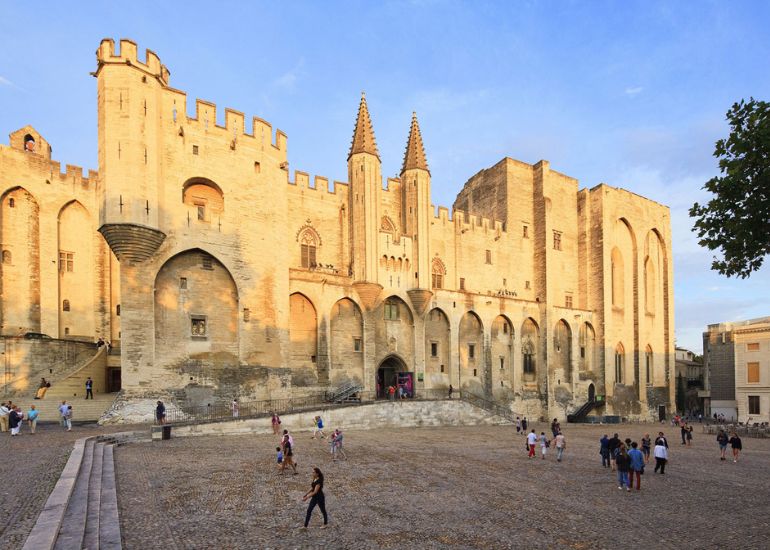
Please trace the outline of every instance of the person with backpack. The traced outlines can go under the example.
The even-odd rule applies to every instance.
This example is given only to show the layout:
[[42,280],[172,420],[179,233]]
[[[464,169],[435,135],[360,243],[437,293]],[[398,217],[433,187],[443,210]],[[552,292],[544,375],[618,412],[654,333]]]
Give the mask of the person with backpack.
[[727,457],[725,457],[727,445],[728,445],[729,439],[725,431],[720,429],[718,434],[716,440],[719,446],[720,452],[720,461],[725,461]]

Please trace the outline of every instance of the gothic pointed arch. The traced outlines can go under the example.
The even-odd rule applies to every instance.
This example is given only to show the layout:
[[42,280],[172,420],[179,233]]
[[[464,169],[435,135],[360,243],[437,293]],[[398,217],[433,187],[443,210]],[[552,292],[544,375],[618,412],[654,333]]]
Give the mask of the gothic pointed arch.
[[94,292],[97,282],[94,271],[98,240],[91,215],[82,203],[72,199],[60,208],[57,219],[58,239],[58,266],[59,270],[58,287],[59,301],[68,300],[70,304],[69,310],[59,309],[59,337],[69,337],[92,338],[96,331],[96,318]]
[[450,358],[451,330],[448,316],[441,308],[433,308],[427,314],[425,320],[425,345],[426,371],[431,380],[432,387],[441,386],[447,387],[451,381],[450,368]]
[[553,348],[555,355],[555,364],[556,368],[561,370],[563,376],[562,380],[569,384],[572,382],[572,331],[568,323],[565,319],[560,319],[556,324],[554,328],[553,341]]
[[464,387],[473,382],[480,383],[482,378],[484,363],[484,331],[483,324],[478,314],[471,310],[465,313],[461,319],[458,330],[458,342],[459,346],[458,353],[460,361],[460,365],[462,385]]
[[348,382],[364,385],[364,353],[363,330],[363,317],[361,309],[354,301],[347,297],[339,300],[333,305],[329,316],[330,324],[330,344],[331,366],[330,381],[334,387]]
[[300,258],[299,265],[304,268],[309,269],[314,269],[318,264],[317,256],[318,254],[318,249],[321,245],[321,239],[319,233],[311,225],[306,224],[297,232],[296,239],[299,244],[299,248]]
[[239,296],[237,286],[230,272],[220,260],[205,250],[198,248],[192,248],[180,252],[169,258],[157,272],[154,283],[155,363],[158,367],[177,365],[184,369],[195,363],[200,370],[224,368],[239,366],[239,318],[238,314]]
[[536,380],[538,365],[538,352],[540,347],[539,338],[539,328],[536,322],[530,317],[523,322],[521,333],[522,372],[522,378],[525,383],[532,383]]
[[0,265],[0,326],[4,335],[15,335],[29,331],[40,332],[40,209],[38,201],[26,188],[16,186],[7,190],[0,197],[0,240],[3,250],[3,261]]
[[438,257],[434,257],[431,263],[431,274],[432,288],[436,289],[440,289],[444,288],[446,272],[446,268],[444,262]]
[[318,352],[318,318],[316,308],[310,299],[304,294],[296,292],[289,296],[289,365],[291,369],[304,371],[308,378],[315,378]]

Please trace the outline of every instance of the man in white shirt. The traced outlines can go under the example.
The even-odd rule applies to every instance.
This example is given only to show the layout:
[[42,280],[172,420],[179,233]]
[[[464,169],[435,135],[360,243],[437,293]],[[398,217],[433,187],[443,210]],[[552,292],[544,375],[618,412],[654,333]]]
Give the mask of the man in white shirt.
[[67,426],[66,420],[68,413],[68,407],[66,401],[62,401],[62,403],[59,407],[60,417],[60,422],[63,427]]
[[527,441],[529,449],[528,455],[530,459],[535,457],[535,448],[537,441],[537,436],[534,429],[527,435]]
[[9,416],[10,410],[5,402],[0,404],[0,432],[7,432],[9,428]]

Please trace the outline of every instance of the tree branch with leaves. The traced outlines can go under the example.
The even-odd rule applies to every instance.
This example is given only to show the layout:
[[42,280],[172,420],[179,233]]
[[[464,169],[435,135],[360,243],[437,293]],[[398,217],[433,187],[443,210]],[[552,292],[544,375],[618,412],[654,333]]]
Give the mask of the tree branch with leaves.
[[759,269],[770,252],[770,103],[751,98],[734,104],[726,115],[731,129],[729,138],[717,140],[714,156],[719,159],[720,175],[710,179],[703,187],[714,195],[705,206],[695,203],[688,212],[695,220],[693,230],[697,235],[701,246],[721,252],[721,258],[714,257],[711,268],[723,275],[746,278]]

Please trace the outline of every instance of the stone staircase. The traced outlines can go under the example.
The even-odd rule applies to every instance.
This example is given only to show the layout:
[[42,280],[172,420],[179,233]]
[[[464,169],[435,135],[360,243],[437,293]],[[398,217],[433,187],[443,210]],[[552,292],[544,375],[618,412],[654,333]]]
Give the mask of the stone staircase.
[[63,399],[73,406],[73,422],[77,423],[82,421],[95,422],[113,405],[118,393],[108,393],[104,394],[96,393],[93,400],[86,400],[82,397],[70,398],[47,394],[43,400],[33,400],[29,397],[14,399],[14,403],[19,403],[25,413],[29,410],[29,405],[34,404],[39,413],[39,422],[59,422],[60,416],[58,409]]
[[78,440],[59,480],[25,543],[23,550],[122,549],[113,456],[114,441],[109,438],[90,437]]

